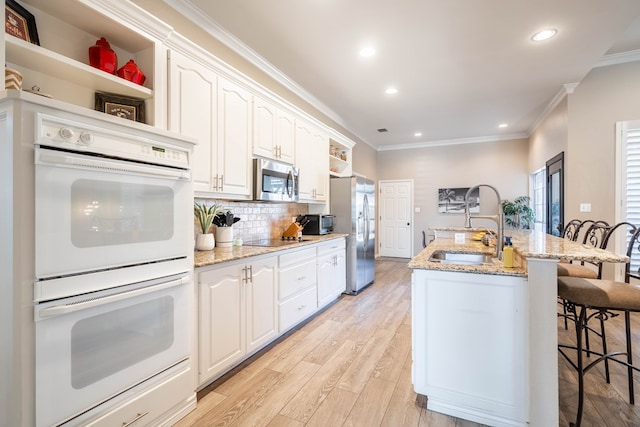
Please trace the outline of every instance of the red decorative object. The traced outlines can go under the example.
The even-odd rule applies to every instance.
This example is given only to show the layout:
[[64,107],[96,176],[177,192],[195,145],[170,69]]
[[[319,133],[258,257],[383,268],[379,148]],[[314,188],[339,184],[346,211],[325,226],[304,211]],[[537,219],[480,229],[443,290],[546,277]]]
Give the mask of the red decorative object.
[[90,65],[103,71],[104,71],[114,75],[117,68],[117,57],[115,52],[111,49],[109,44],[105,38],[100,38],[95,45],[89,48],[89,57]]
[[124,66],[117,70],[117,75],[120,77],[137,84],[141,85],[145,82],[146,77],[138,67],[133,60],[129,60]]

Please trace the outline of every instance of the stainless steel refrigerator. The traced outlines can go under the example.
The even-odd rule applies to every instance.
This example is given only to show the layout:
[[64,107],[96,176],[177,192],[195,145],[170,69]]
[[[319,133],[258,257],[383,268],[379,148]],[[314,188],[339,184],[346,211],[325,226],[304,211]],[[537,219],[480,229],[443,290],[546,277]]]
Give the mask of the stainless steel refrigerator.
[[375,274],[375,181],[360,177],[345,177],[343,178],[331,178],[330,193],[330,200],[331,212],[334,216],[334,232],[349,234],[346,240],[347,284],[346,293],[355,294],[374,282]]

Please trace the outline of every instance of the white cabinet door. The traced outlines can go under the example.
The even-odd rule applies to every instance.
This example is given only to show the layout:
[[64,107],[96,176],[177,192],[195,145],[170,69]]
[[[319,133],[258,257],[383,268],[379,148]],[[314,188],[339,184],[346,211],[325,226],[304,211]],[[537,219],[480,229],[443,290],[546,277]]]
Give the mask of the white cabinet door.
[[258,97],[254,97],[253,102],[253,154],[259,156],[274,159],[278,159],[278,149],[276,141],[276,124],[277,110],[274,105],[269,103]]
[[337,298],[342,293],[346,290],[346,261],[345,242],[342,238],[341,240],[324,244],[318,247],[319,256],[318,257],[318,307],[324,306]]
[[256,155],[292,164],[294,164],[295,120],[293,115],[258,97],[254,97],[253,106],[253,154]]
[[218,81],[218,146],[217,150],[218,170],[218,179],[217,192],[234,199],[249,199],[251,195],[251,157],[250,153],[251,147],[252,123],[252,94],[241,86],[219,76]]
[[277,291],[277,257],[273,257],[262,260],[252,262],[248,265],[249,271],[249,280],[247,281],[246,304],[247,321],[246,322],[247,330],[246,334],[247,338],[247,352],[250,353],[254,350],[259,348],[277,336],[278,332]]
[[276,139],[278,147],[279,159],[280,160],[287,163],[293,164],[295,159],[294,157],[295,149],[295,119],[293,115],[283,110],[278,110],[276,118]]
[[527,299],[527,278],[414,269],[412,277],[413,384],[416,392],[428,396],[428,409],[484,424],[501,425],[526,425],[528,416],[528,393],[529,387],[527,327],[529,309]]
[[299,189],[299,194],[300,202],[323,203],[327,200],[327,196],[329,173],[329,168],[328,149],[329,141],[328,137],[312,126],[304,122],[297,120],[295,128],[295,143],[296,165],[300,168]]
[[198,273],[199,298],[199,385],[207,381],[242,359],[246,352],[246,337],[244,287],[242,282],[244,265],[235,265],[206,271]]
[[175,51],[169,51],[169,130],[195,138],[198,142],[194,149],[192,170],[194,187],[194,192],[211,192],[214,186],[215,177],[217,173],[216,152],[217,131],[216,127],[217,107],[217,77],[215,73],[199,63]]

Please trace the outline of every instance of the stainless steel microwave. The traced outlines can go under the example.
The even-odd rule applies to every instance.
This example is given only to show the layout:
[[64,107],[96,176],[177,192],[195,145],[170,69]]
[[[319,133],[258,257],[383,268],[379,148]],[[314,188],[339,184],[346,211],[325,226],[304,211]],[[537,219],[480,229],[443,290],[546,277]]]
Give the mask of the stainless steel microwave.
[[254,200],[263,201],[297,202],[299,198],[299,192],[298,179],[299,173],[298,168],[288,164],[271,160],[260,158],[254,159],[254,184],[253,188],[254,194]]

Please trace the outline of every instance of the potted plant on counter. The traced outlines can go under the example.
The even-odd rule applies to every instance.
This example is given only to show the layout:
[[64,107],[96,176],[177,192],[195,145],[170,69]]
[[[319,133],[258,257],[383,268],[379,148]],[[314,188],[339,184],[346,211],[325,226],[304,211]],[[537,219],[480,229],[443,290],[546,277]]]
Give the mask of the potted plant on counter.
[[216,247],[229,248],[232,246],[233,238],[233,232],[232,225],[240,220],[240,217],[235,217],[230,210],[222,210],[216,214],[213,219],[213,224],[216,225]]
[[194,214],[202,230],[202,234],[196,235],[196,250],[212,250],[215,245],[214,235],[208,232],[211,226],[214,218],[221,210],[221,206],[214,204],[208,207],[204,202],[202,203],[194,202]]

